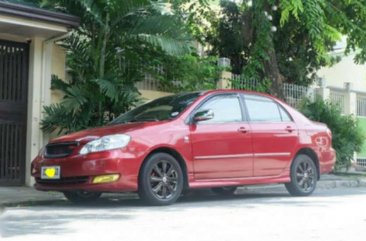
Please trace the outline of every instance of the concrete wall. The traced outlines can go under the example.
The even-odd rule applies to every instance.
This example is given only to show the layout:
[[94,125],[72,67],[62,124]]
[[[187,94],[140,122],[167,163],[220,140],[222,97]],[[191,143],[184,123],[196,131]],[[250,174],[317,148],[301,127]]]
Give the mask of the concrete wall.
[[165,92],[152,90],[139,90],[140,93],[142,98],[146,100],[147,101],[162,97],[172,95],[172,93]]
[[51,95],[50,84],[51,74],[56,74],[63,78],[65,75],[65,51],[59,47],[55,45],[53,41],[47,41],[43,38],[39,37],[26,38],[17,36],[7,35],[0,35],[0,38],[15,41],[23,42],[30,41],[29,66],[28,97],[27,137],[26,152],[26,184],[30,186],[33,182],[30,176],[30,164],[32,159],[37,155],[39,150],[46,144],[49,138],[46,134],[45,136],[40,129],[40,122],[43,116],[43,106],[59,101],[60,97],[59,93],[53,92]]
[[[52,57],[52,74],[56,75],[60,78],[64,80],[65,80],[66,74],[66,70],[65,72],[66,66],[66,54],[65,50],[61,47],[55,44],[53,48]],[[61,92],[59,91],[51,91],[51,103],[56,103],[60,102],[63,96]]]
[[56,92],[51,94],[50,88],[51,82],[51,75],[56,74],[61,77],[65,77],[65,51],[55,45],[54,41],[47,41],[42,38],[35,37],[31,39],[30,52],[29,75],[28,109],[27,139],[26,162],[26,184],[30,186],[33,182],[30,176],[30,164],[32,159],[37,155],[39,150],[48,142],[49,136],[42,133],[40,127],[40,123],[43,117],[43,107],[59,100],[59,96]]
[[327,85],[334,87],[343,88],[345,82],[349,82],[353,84],[353,89],[360,91],[366,91],[366,65],[358,65],[353,62],[354,54],[348,56],[344,56],[341,61],[333,66],[320,69],[317,74],[321,78],[325,79]]

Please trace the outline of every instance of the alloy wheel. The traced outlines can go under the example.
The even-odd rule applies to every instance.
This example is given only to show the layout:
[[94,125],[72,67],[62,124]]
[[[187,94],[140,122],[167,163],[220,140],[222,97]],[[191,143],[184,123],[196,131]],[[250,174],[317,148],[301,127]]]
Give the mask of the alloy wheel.
[[316,176],[315,174],[316,170],[313,169],[313,165],[309,165],[311,164],[307,161],[309,160],[305,160],[301,162],[300,162],[297,167],[296,170],[296,179],[298,187],[304,192],[308,192],[312,191],[315,185],[315,180]]
[[154,165],[151,171],[150,176],[150,185],[153,195],[157,198],[161,200],[165,200],[169,199],[173,197],[177,191],[179,174],[174,165],[165,160],[161,160]]

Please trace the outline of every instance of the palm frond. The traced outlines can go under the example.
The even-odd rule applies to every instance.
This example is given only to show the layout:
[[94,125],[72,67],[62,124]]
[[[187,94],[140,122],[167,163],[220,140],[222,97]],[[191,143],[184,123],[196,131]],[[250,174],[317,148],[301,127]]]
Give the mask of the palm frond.
[[116,85],[112,82],[108,80],[104,79],[95,79],[91,81],[95,82],[100,87],[102,94],[104,94],[108,97],[113,101],[118,101],[118,93]]
[[114,0],[109,2],[109,8],[114,11],[109,11],[116,14],[111,15],[112,19],[111,26],[113,27],[120,24],[124,19],[125,18],[131,15],[136,14],[136,12],[140,11],[144,11],[154,2],[152,2],[148,0],[124,0],[122,4],[120,0]]
[[127,30],[127,33],[135,35],[143,34],[160,35],[168,36],[178,38],[184,38],[188,39],[189,38],[182,22],[175,17],[170,15],[152,15],[144,18],[140,18],[135,22],[134,26]]
[[67,131],[72,131],[76,129],[75,126],[75,119],[73,115],[73,113],[69,113],[65,107],[66,106],[64,106],[60,104],[52,104],[52,105],[44,107],[44,111],[45,117],[42,119],[41,124],[41,128],[44,132],[49,133],[55,132],[56,131],[58,135]]
[[83,92],[78,86],[74,85],[67,88],[66,93],[67,94],[64,98],[61,103],[64,105],[69,112],[73,112],[75,113],[79,111],[83,105],[87,103],[88,99],[85,97]]
[[188,53],[191,52],[191,51],[193,47],[193,43],[192,42],[184,41],[177,41],[176,39],[168,37],[155,35],[143,34],[141,34],[137,37],[155,46],[159,47],[168,54],[173,55],[183,55]]
[[135,36],[155,46],[159,47],[167,53],[173,55],[179,55],[189,53],[193,47],[193,42],[191,38],[187,33],[186,29],[184,29],[183,25],[176,17],[169,15],[153,15],[138,19],[132,28],[127,30],[129,36]]
[[59,90],[63,92],[65,92],[70,86],[69,84],[65,82],[56,75],[52,75],[51,78],[51,90]]

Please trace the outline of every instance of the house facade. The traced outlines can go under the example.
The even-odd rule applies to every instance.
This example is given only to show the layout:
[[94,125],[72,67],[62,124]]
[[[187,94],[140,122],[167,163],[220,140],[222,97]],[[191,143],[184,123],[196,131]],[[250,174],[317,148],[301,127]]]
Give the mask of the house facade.
[[57,96],[52,94],[50,90],[51,75],[55,74],[61,77],[65,77],[65,52],[54,43],[58,40],[66,36],[72,28],[78,26],[79,19],[73,16],[28,6],[0,1],[0,8],[0,186],[5,186],[31,184],[30,169],[30,162],[47,140],[40,130],[39,123],[42,118],[43,105],[47,105],[57,100]]

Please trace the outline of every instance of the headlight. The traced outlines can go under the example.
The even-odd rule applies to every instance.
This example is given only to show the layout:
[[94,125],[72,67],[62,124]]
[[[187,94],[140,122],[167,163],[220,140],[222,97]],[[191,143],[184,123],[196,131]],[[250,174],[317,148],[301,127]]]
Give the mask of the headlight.
[[89,142],[85,145],[83,147],[80,151],[79,153],[82,154],[87,154],[89,153],[102,151],[121,148],[125,147],[130,141],[131,137],[127,135],[121,134],[115,134],[117,135],[112,135],[104,136],[98,139]]

